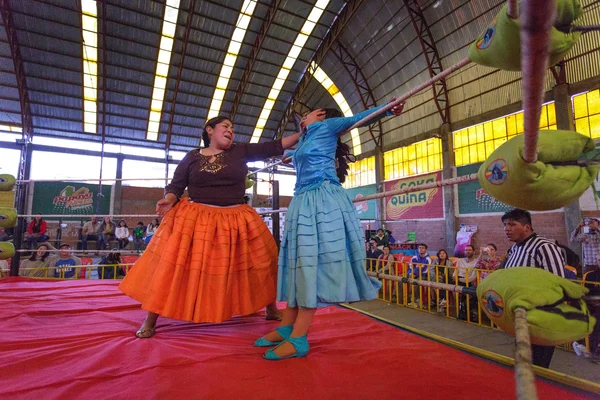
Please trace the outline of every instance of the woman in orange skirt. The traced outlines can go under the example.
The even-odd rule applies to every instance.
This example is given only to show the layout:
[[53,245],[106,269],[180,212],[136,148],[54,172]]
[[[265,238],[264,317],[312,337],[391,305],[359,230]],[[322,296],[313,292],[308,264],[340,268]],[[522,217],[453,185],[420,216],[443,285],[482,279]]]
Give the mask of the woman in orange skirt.
[[[246,315],[254,313],[266,306],[267,319],[281,319],[281,313],[276,306],[277,263],[278,249],[271,234],[259,215],[244,201],[247,162],[283,154],[283,150],[297,143],[300,133],[275,141],[257,144],[234,143],[233,123],[227,117],[216,117],[206,123],[202,136],[205,147],[189,152],[177,167],[171,182],[166,188],[166,197],[157,203],[156,212],[165,217],[146,250],[119,286],[121,291],[142,303],[142,308],[149,313],[135,336],[146,339],[154,335],[158,316],[200,323],[205,322],[220,323],[236,315]],[[187,187],[189,197],[180,199]]]

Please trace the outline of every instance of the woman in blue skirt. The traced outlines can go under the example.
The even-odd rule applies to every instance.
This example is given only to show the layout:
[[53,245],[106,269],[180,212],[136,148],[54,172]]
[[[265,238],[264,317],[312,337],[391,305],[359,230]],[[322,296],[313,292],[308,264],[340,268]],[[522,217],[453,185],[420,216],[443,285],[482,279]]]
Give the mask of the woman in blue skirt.
[[[339,137],[355,123],[377,110],[372,108],[349,118],[343,118],[341,113],[334,109],[318,109],[304,116],[301,123],[304,132],[293,155],[293,160],[297,173],[297,179],[294,196],[286,214],[285,231],[279,254],[278,291],[277,300],[288,302],[280,327],[256,341],[255,346],[260,347],[276,346],[265,353],[264,358],[271,360],[305,356],[309,349],[307,334],[314,315],[318,308],[340,303],[374,299],[381,284],[373,278],[369,278],[364,267],[365,249],[362,231],[358,216],[350,197],[342,187],[348,168],[348,161],[353,161],[348,145],[342,143]],[[366,126],[386,116],[400,115],[403,108],[401,104],[369,121]]]

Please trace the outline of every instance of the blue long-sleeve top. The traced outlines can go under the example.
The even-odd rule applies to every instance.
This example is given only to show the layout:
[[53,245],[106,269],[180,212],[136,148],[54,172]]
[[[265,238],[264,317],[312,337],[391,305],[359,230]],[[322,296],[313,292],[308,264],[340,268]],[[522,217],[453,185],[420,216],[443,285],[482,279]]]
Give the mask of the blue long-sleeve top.
[[[297,148],[293,153],[292,161],[296,169],[297,177],[295,188],[296,195],[319,187],[326,179],[340,186],[340,181],[336,174],[335,157],[338,136],[342,134],[355,123],[384,106],[366,110],[351,117],[325,119],[324,121],[314,123],[308,126],[299,141]],[[360,126],[367,126],[387,116],[393,115],[388,111],[372,118]]]

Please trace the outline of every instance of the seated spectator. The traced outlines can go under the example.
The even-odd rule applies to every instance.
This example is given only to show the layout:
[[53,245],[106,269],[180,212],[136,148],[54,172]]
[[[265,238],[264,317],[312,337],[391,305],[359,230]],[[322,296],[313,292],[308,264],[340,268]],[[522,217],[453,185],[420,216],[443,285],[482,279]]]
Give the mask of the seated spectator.
[[390,230],[386,230],[386,236],[388,237],[388,241],[390,244],[394,244],[396,243],[396,239],[393,236],[391,231]]
[[428,247],[426,243],[422,243],[418,245],[418,254],[412,257],[408,270],[408,274],[416,279],[421,279],[428,280],[429,275],[429,270],[428,265],[433,263],[427,252]]
[[395,259],[390,252],[390,246],[384,246],[382,254],[378,256],[376,269],[378,273],[379,272],[386,274],[394,274],[395,270],[394,265]]
[[158,219],[153,219],[151,223],[147,226],[146,232],[144,240],[145,244],[149,244],[154,234],[158,228],[160,224]]
[[475,265],[475,268],[478,269],[486,270],[486,272],[481,272],[480,279],[484,279],[486,277],[492,272],[498,269],[502,261],[500,257],[497,254],[497,248],[495,244],[489,243],[487,246],[480,249],[480,253]]
[[27,259],[22,262],[19,269],[19,275],[30,277],[53,277],[50,273],[48,267],[51,261],[58,257],[55,255],[51,255],[48,250],[57,250],[47,242],[38,245],[36,251]]
[[[418,244],[418,254],[412,257],[408,269],[408,276],[420,280],[429,280],[429,265],[433,263],[427,252],[428,246],[424,243]],[[410,300],[412,291],[415,300],[408,306],[417,306],[421,299],[420,292],[421,294],[421,286],[409,285],[409,290],[408,295]],[[426,307],[426,304],[421,304],[422,307]],[[423,290],[427,291],[427,287]]]
[[0,278],[4,278],[9,276],[10,272],[10,269],[7,261],[3,260],[0,260]]
[[49,238],[47,234],[47,225],[39,213],[29,224],[27,228],[27,245],[28,249],[36,249],[39,243],[47,241]]
[[118,227],[116,228],[115,235],[117,239],[118,243],[118,249],[120,250],[126,248],[129,243],[129,239],[130,233],[127,225],[125,221],[121,220]]
[[[98,267],[98,275],[99,279],[111,279],[122,278],[125,274],[122,268],[117,266],[121,263],[120,255],[117,248],[113,248],[111,252],[106,256],[101,258],[100,263]],[[115,272],[115,267],[116,269],[116,275]]]
[[5,228],[0,227],[0,242],[2,242],[9,241],[11,238],[9,234],[6,230]]
[[[469,287],[476,285],[476,276],[475,267],[477,260],[474,256],[474,247],[468,244],[465,248],[465,253],[466,257],[462,258],[457,261],[457,268],[453,277],[455,283],[460,286],[467,286],[467,282]],[[465,300],[465,295],[461,294],[459,297],[460,301],[458,318],[461,319],[467,320],[467,312]],[[472,319],[470,320],[476,319],[477,315],[477,300],[476,296],[469,296],[469,306]]]
[[378,234],[371,239],[374,239],[377,243],[377,247],[381,250],[383,250],[383,246],[388,245],[389,245],[389,241],[388,237],[384,235],[384,233],[383,229],[378,229],[377,233]]
[[[559,247],[566,262],[566,265],[574,267],[581,275],[582,267],[579,255],[572,250],[568,247],[559,243],[558,240],[555,240],[556,245]],[[566,274],[566,268],[565,271]],[[574,275],[577,276],[577,274]]]
[[367,270],[371,271],[375,271],[378,257],[383,254],[383,251],[377,248],[377,243],[375,239],[369,239],[369,247],[366,252],[366,262]]
[[76,276],[77,269],[72,267],[82,265],[80,259],[72,255],[71,248],[70,244],[64,243],[59,246],[60,253],[58,257],[53,257],[49,264],[48,268],[52,271],[55,278],[66,278],[64,279],[73,278]]
[[[587,304],[591,314],[596,318],[596,323],[592,332],[589,336],[589,342],[592,355],[592,361],[595,363],[600,363],[600,300],[589,300]],[[586,282],[600,282],[600,269],[598,266],[594,269],[590,269],[586,276]],[[600,284],[587,283],[586,286],[590,291],[587,296],[600,296]]]
[[91,220],[85,223],[82,228],[81,233],[82,249],[84,253],[87,253],[88,248],[87,243],[88,240],[92,240],[96,242],[96,250],[101,249],[102,245],[102,235],[100,229],[100,225],[98,221],[97,217],[92,217]]
[[100,231],[102,235],[102,249],[106,249],[110,243],[110,241],[116,239],[116,223],[112,222],[109,216],[105,216],[101,225],[100,226]]
[[139,221],[137,225],[138,226],[133,229],[133,237],[134,247],[136,251],[141,252],[142,248],[144,244],[145,228],[143,222]]
[[[437,276],[438,282],[443,283],[450,283],[451,281],[450,276],[452,276],[452,270],[453,269],[449,268],[454,266],[452,261],[449,258],[447,253],[445,249],[440,249],[437,253],[437,259],[434,263],[437,267]],[[439,290],[439,297],[440,301],[439,306],[439,312],[444,313],[446,306],[446,290]]]

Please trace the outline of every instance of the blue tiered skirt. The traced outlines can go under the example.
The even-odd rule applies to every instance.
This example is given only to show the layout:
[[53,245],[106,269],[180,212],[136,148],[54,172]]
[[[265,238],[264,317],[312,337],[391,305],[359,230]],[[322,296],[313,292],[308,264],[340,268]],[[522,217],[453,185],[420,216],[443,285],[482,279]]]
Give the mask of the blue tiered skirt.
[[278,301],[287,301],[290,307],[314,308],[325,307],[337,303],[376,299],[381,283],[366,274],[364,262],[366,251],[358,215],[350,198],[343,188],[338,184],[325,181],[318,187],[294,196],[288,209],[286,216],[284,236],[279,255],[278,292]]

